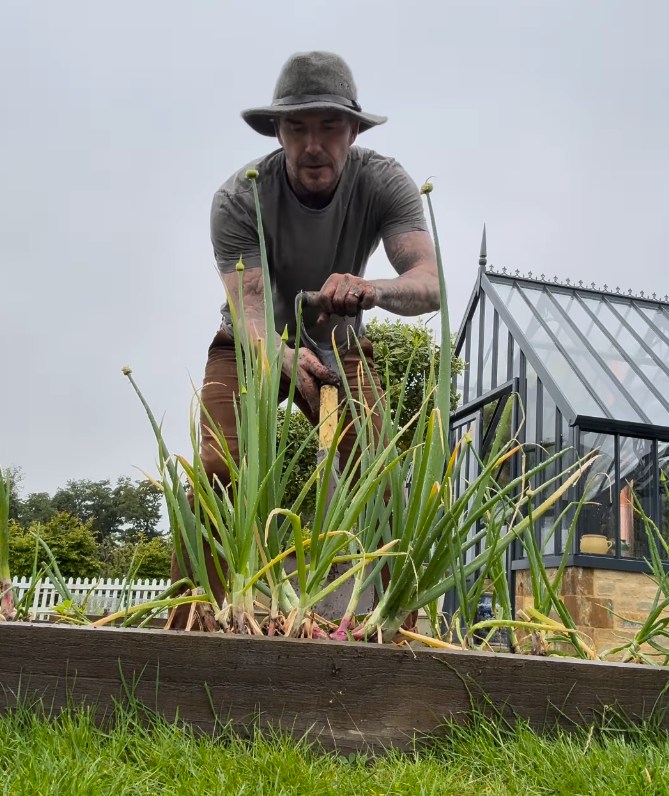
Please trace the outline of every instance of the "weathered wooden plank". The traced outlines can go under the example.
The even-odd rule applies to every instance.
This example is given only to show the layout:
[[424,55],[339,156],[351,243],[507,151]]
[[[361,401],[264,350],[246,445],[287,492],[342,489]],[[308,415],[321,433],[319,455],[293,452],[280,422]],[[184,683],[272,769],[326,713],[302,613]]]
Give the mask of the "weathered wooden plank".
[[654,706],[669,708],[669,670],[654,667],[496,654],[401,649],[378,645],[227,636],[219,634],[1,623],[0,638],[3,663],[0,693],[0,710],[14,705],[18,692],[25,698],[40,696],[57,709],[72,700],[88,702],[107,714],[114,699],[124,698],[124,682],[132,686],[135,698],[171,719],[176,716],[208,732],[217,720],[231,719],[241,729],[254,722],[317,737],[327,746],[347,751],[367,747],[391,746],[407,747],[416,733],[432,732],[447,718],[464,719],[483,694],[506,715],[518,714],[539,728],[560,721],[586,722],[606,706],[616,705],[632,718],[647,717]]

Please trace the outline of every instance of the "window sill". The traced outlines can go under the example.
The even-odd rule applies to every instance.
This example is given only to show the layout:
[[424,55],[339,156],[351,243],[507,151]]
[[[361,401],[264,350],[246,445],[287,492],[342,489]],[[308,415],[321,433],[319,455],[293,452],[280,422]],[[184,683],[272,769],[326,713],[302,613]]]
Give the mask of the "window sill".
[[[576,567],[615,570],[620,571],[652,573],[651,569],[647,563],[641,559],[625,558],[618,558],[608,555],[591,555],[575,554],[567,557],[567,567]],[[543,565],[548,568],[558,567],[562,560],[561,556],[550,555],[543,557]],[[512,570],[525,570],[530,568],[528,559],[524,558],[513,561],[511,565]],[[665,570],[669,571],[669,562],[664,561]]]

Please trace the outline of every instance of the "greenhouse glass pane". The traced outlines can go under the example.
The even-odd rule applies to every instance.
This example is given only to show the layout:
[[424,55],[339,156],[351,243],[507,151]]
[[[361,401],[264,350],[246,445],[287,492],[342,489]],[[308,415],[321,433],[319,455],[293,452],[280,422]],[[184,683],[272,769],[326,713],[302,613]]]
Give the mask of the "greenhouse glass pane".
[[[466,489],[469,482],[470,472],[472,465],[476,463],[476,459],[470,454],[470,445],[464,444],[460,451],[460,464],[454,488],[456,497],[460,497]],[[477,421],[475,416],[470,416],[464,421],[455,426],[452,431],[454,444],[462,438],[467,433],[471,435],[472,440],[476,440],[476,433]]]
[[563,417],[562,422],[560,445],[560,450],[563,450],[572,447],[572,429],[569,424],[567,419]]
[[658,307],[657,309],[647,306],[639,306],[639,314],[645,315],[651,325],[660,331],[664,337],[669,339],[669,312],[666,307]]
[[669,317],[661,308],[655,309],[630,303],[624,314],[617,303],[616,308],[624,315],[625,319],[649,346],[658,345],[659,339],[662,350],[666,351],[669,338]]
[[456,383],[456,393],[458,397],[457,406],[460,407],[463,405],[464,380],[464,370],[457,374],[455,379]]
[[[496,434],[501,434],[501,443],[502,447],[512,439],[513,433],[513,414],[509,413],[507,422],[502,426],[501,424],[504,419],[503,409],[506,405],[507,401],[515,399],[510,395],[506,395],[499,399],[503,410],[496,428],[491,428],[490,433],[493,440]],[[495,479],[498,485],[503,488],[511,482],[513,472],[514,458],[506,458],[501,467],[495,474]],[[489,457],[486,455],[485,461],[489,462]]]
[[466,366],[469,372],[468,389],[465,403],[467,403],[473,400],[480,394],[478,390],[478,365],[479,343],[480,305],[477,304],[473,314],[469,325],[470,333],[470,345],[469,360]]
[[[665,542],[669,542],[669,443],[663,442],[658,442],[658,447],[660,506],[659,527],[663,538]],[[669,554],[663,553],[663,558],[669,558]]]
[[616,525],[616,510],[614,501],[615,487],[615,441],[613,436],[591,432],[581,432],[581,453],[585,454],[593,450],[598,450],[599,454],[588,474],[585,489],[585,504],[581,512],[579,523],[579,531],[581,551],[585,552],[584,548],[588,540],[582,539],[586,535],[604,536],[610,544],[608,555],[615,555]]
[[481,394],[484,395],[492,389],[492,354],[494,331],[493,332],[494,318],[494,308],[491,302],[484,297],[484,330],[483,339],[481,343],[483,350],[483,358],[481,378]]
[[500,318],[498,322],[498,338],[497,361],[497,385],[502,384],[509,380],[508,367],[508,340],[509,334],[508,329]]
[[513,341],[513,354],[511,366],[511,378],[519,378],[520,372],[520,357],[521,353],[520,346],[517,342]]
[[[653,417],[659,417],[667,411],[649,389],[647,385],[631,366],[629,361],[596,323],[574,295],[555,293],[554,298],[568,314],[570,318],[604,362],[610,381],[617,387],[610,400],[611,411],[616,419],[628,419],[643,422],[653,422]],[[642,416],[634,406],[635,401],[646,414],[646,418]],[[612,322],[609,317],[608,326]]]
[[489,402],[484,405],[482,409],[482,445],[485,445],[486,441],[492,433],[494,436],[494,429],[491,431],[491,422],[495,416],[495,412],[499,404],[500,398]]
[[[561,517],[559,546],[556,539],[557,553],[563,553],[569,540],[570,526],[575,514],[575,508],[572,504],[570,509],[571,496],[568,491],[560,499],[556,515]],[[572,447],[572,428],[570,427],[567,419],[563,417],[561,423],[559,449],[568,451],[558,461],[557,466],[562,471],[574,461],[576,457],[574,449]]]
[[[547,294],[542,292],[540,296],[534,298],[534,303],[543,321],[560,343],[578,370],[581,381],[585,383],[593,396],[598,396],[600,407],[598,415],[602,415],[603,407],[607,407],[605,415],[617,419],[644,423],[644,418],[637,412],[621,392],[620,387],[614,376],[588,349],[579,332],[585,333],[585,341],[589,342],[588,335],[590,331],[587,326],[592,326],[592,321],[586,318],[582,308],[575,306],[576,302],[571,295],[553,293],[553,298],[559,303],[566,301],[568,308],[567,313],[571,320],[569,321],[556,309],[552,300]],[[580,327],[586,323],[586,332]],[[527,295],[538,291],[528,290]]]
[[[520,294],[518,288],[509,284],[495,283],[495,287],[512,317],[528,340],[533,349],[576,413],[585,415],[602,416],[603,412],[586,386],[568,361],[556,347],[555,342],[540,324]],[[536,295],[529,298],[536,300]],[[533,292],[539,295],[539,290]]]
[[530,364],[526,362],[526,394],[525,403],[523,408],[525,413],[525,441],[529,443],[535,443],[537,440],[536,432],[537,418],[537,402],[538,378],[536,373]]
[[652,498],[655,480],[655,474],[652,453],[652,444],[650,440],[625,437],[620,437],[620,481],[617,492],[619,503],[621,555],[627,557],[644,558],[650,555],[648,542],[643,520],[635,509],[637,502],[648,517],[652,517]]
[[[477,477],[479,473],[479,466],[477,458],[472,450],[472,446],[468,446],[466,452],[466,456],[464,469],[466,474],[466,486],[469,486]],[[470,424],[469,431],[476,445],[478,438],[476,427],[480,424],[478,417],[476,421]],[[466,563],[472,561],[475,557],[477,553],[476,548],[473,546],[466,551],[465,556]],[[469,503],[470,510],[476,497],[472,497]],[[478,530],[475,526],[472,530],[472,534]]]
[[542,397],[542,430],[540,442],[541,446],[545,449],[547,457],[551,455],[555,452],[555,435],[556,407],[555,403],[547,391],[543,388]]
[[[542,399],[541,434],[538,448],[540,459],[544,461],[549,458],[555,453],[555,438],[556,404],[540,382],[539,386]],[[540,530],[540,542],[545,554],[553,554],[555,550],[555,537],[553,526],[558,515],[558,507],[555,503],[539,520]],[[542,483],[550,481],[554,476],[558,474],[557,463],[555,462],[544,469],[539,477]],[[557,485],[550,487],[552,492]],[[545,493],[544,498],[548,497],[549,493]]]
[[[614,338],[624,353],[621,355],[626,362],[632,361],[662,396],[669,398],[669,371],[657,362],[669,362],[669,349],[651,329],[653,344],[648,346],[653,351],[654,357],[642,346],[625,324],[621,322],[609,305],[605,302],[588,298],[584,300],[589,310],[595,315]],[[633,386],[630,380],[631,370],[627,364],[614,365],[614,371],[625,387],[634,397],[655,424],[666,424],[668,410],[641,379],[636,379],[637,387]],[[618,302],[611,302],[613,308],[627,320],[633,308]]]

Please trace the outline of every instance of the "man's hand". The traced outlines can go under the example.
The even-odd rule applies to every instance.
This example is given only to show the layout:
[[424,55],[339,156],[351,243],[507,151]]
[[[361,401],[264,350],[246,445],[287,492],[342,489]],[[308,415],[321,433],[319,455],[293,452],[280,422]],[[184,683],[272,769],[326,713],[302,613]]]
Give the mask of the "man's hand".
[[429,233],[424,231],[412,231],[395,235],[383,241],[389,259],[398,276],[392,279],[367,280],[351,274],[332,273],[320,290],[320,314],[317,319],[317,323],[326,323],[332,314],[343,316],[355,316],[359,310],[367,310],[375,307],[404,316],[413,316],[438,310],[440,305],[439,279],[434,246]]
[[[297,389],[308,404],[315,418],[319,418],[320,396],[320,383],[333,384],[338,384],[339,376],[321,363],[317,356],[307,348],[301,347],[297,353],[298,358],[297,371]],[[282,368],[284,374],[290,378],[292,374],[293,364],[296,353],[294,349],[286,348]]]
[[321,312],[317,320],[318,324],[327,322],[332,314],[343,316],[355,316],[360,309],[365,311],[377,305],[377,290],[373,283],[362,278],[349,274],[332,273],[326,281],[320,291],[321,303]]

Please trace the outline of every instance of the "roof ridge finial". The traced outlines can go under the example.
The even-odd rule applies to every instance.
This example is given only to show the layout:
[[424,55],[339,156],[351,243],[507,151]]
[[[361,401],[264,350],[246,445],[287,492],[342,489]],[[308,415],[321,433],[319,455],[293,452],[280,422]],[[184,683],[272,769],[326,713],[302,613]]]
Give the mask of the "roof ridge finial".
[[487,258],[486,226],[484,222],[481,243],[480,252],[479,265],[482,270],[486,270]]

